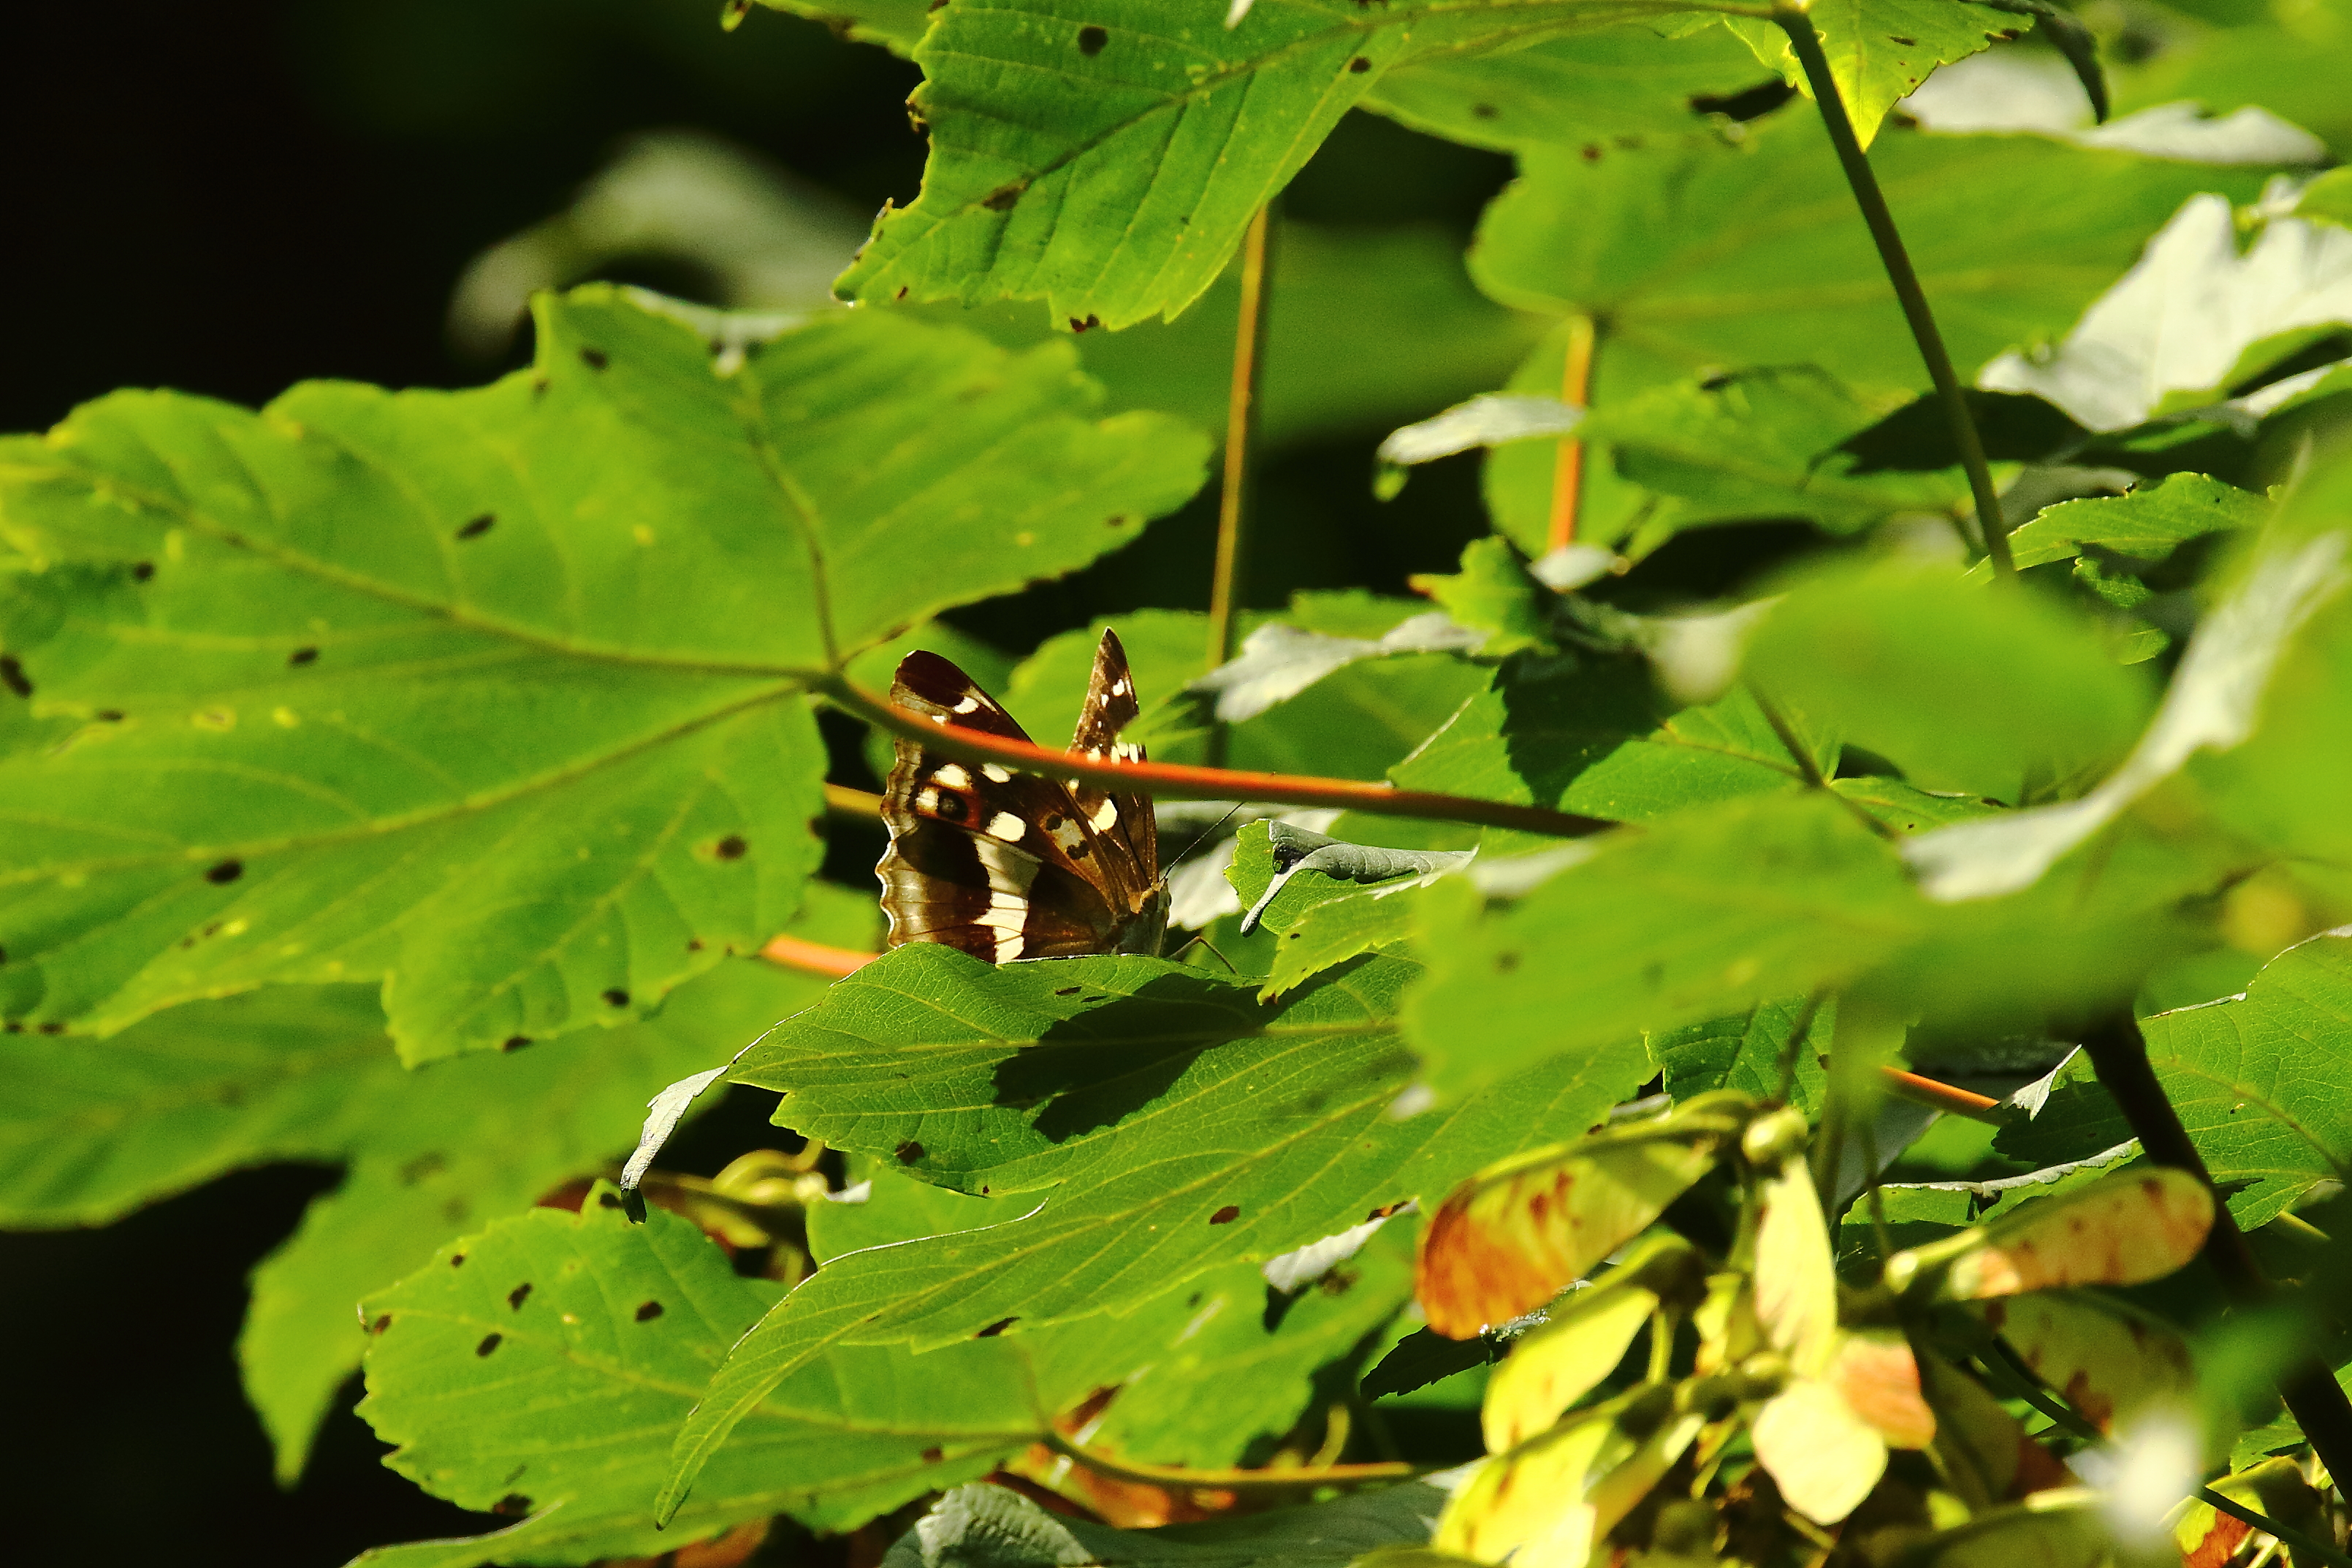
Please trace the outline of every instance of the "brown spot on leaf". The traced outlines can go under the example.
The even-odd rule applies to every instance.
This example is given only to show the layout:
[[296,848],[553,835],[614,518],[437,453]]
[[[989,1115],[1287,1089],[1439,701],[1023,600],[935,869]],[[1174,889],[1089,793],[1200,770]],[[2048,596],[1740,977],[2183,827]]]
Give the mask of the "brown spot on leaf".
[[640,1304],[635,1310],[634,1315],[635,1321],[642,1323],[652,1321],[662,1316],[665,1309],[659,1301],[649,1300]]
[[984,198],[982,205],[989,210],[1000,212],[1010,211],[1017,202],[1024,187],[1016,183],[1000,186]]
[[319,654],[318,647],[306,646],[293,649],[289,656],[288,662],[290,667],[305,666],[315,661]]
[[527,1047],[532,1043],[530,1037],[520,1035],[507,1037],[501,1043],[500,1049],[505,1052],[511,1052]]
[[1076,40],[1079,51],[1085,56],[1092,57],[1100,53],[1108,41],[1108,30],[1099,26],[1088,25],[1079,30]]
[[494,526],[496,519],[494,514],[486,512],[474,518],[459,527],[456,532],[456,537],[462,540],[468,540],[479,537],[487,532]]
[[1889,35],[1889,40],[1896,45],[1907,47],[1916,47],[1916,40],[1913,38]]
[[1348,68],[1351,74],[1360,74],[1369,70],[1371,64],[1367,58],[1359,56],[1350,59]]
[[467,1260],[467,1254],[460,1252],[452,1255],[449,1265],[454,1268],[461,1267]]
[[530,1513],[530,1504],[529,1498],[518,1493],[509,1493],[493,1505],[491,1512],[504,1516],[521,1516]]
[[1496,119],[1498,111],[1494,105],[1483,103],[1474,103],[1471,110],[1474,118],[1484,120]]
[[1220,1226],[1231,1223],[1239,1217],[1241,1211],[1238,1205],[1228,1205],[1220,1208],[1211,1215],[1208,1223],[1213,1226]]
[[134,581],[145,583],[154,575],[155,567],[152,562],[141,561],[133,563],[131,574]]
[[980,1339],[991,1338],[1000,1335],[1017,1321],[1017,1315],[1002,1319],[978,1331],[974,1337]]
[[744,838],[738,835],[730,835],[719,841],[715,848],[715,853],[720,859],[732,860],[741,858],[749,847]]
[[507,1298],[511,1310],[519,1311],[532,1292],[533,1285],[527,1281],[520,1284],[509,1293]]
[[485,1336],[478,1343],[475,1352],[478,1357],[488,1357],[502,1342],[503,1335],[494,1331]]
[[602,1000],[607,1005],[617,1008],[628,1006],[630,1000],[629,993],[625,989],[614,987],[604,990],[601,994]]
[[371,1335],[380,1335],[388,1329],[392,1321],[392,1314],[385,1313],[378,1316],[368,1324],[367,1331]]
[[600,372],[607,368],[610,357],[603,351],[592,346],[583,346],[579,352],[581,359],[593,369]]
[[18,698],[30,699],[34,690],[33,684],[26,675],[18,658],[12,655],[0,656],[0,684]]
[[218,863],[212,867],[205,873],[206,880],[216,885],[225,885],[239,879],[244,871],[241,861],[232,858]]
[[919,1457],[924,1463],[940,1463],[943,1458],[943,1448],[938,1446],[931,1446],[921,1450]]

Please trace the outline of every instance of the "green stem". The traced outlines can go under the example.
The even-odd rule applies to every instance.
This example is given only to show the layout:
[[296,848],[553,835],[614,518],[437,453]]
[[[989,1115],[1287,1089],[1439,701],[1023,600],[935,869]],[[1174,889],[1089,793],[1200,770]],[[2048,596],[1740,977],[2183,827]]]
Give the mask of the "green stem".
[[[1240,607],[1247,590],[1246,563],[1250,462],[1257,434],[1268,313],[1266,304],[1276,207],[1272,199],[1255,215],[1243,245],[1239,300],[1230,382],[1216,550],[1210,605],[1209,657],[1212,668],[1228,663],[1235,654]],[[1206,755],[1210,766],[1223,766],[1226,754],[1227,725],[1215,720],[1207,736]]]
[[1972,492],[1986,552],[1996,574],[2008,578],[2015,569],[1999,500],[1994,490],[1982,443],[1937,323],[1850,118],[1808,12],[1809,0],[1780,0],[1772,18],[1787,33],[1814,95],[1822,117],[1943,406]]

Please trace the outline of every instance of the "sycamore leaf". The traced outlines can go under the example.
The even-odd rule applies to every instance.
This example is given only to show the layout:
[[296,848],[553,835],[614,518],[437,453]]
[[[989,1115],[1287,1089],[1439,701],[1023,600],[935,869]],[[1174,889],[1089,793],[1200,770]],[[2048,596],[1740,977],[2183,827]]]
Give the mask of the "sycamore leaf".
[[[345,1163],[342,1184],[313,1201],[296,1233],[259,1265],[238,1352],[247,1392],[276,1447],[278,1475],[289,1484],[301,1473],[314,1432],[365,1347],[353,1327],[354,1303],[484,1217],[519,1208],[623,1151],[638,1104],[663,1081],[814,997],[823,983],[764,965],[733,962],[680,989],[654,1019],[507,1056],[477,1056],[404,1071],[368,987],[282,988],[171,1010],[103,1044],[0,1035],[0,1071],[13,1090],[0,1109],[0,1159],[13,1177],[0,1192],[0,1224],[21,1227],[98,1224],[234,1169],[288,1159]],[[871,903],[845,896],[818,935],[855,942],[874,924]]]
[[1834,1040],[1836,1001],[1825,997],[1817,1009],[1810,1009],[1804,997],[1769,999],[1735,1015],[1652,1034],[1645,1041],[1652,1057],[1660,1066],[1665,1091],[1677,1102],[1700,1093],[1725,1089],[1738,1089],[1762,1100],[1780,1093],[1780,1063],[1801,1027],[1804,1037],[1796,1041],[1795,1074],[1788,1094],[1791,1105],[1816,1116],[1826,1102],[1827,1079],[1822,1064]]
[[[2032,25],[2031,17],[2015,15],[2025,6],[1958,5],[1943,0],[1815,0],[1806,8],[1859,140],[1870,146],[1886,112],[1925,81],[1937,67],[1974,55],[1997,38],[2012,37]],[[1742,18],[1729,24],[1767,57],[1776,61],[1792,86],[1807,87],[1791,47],[1776,25]]]
[[1276,820],[1264,824],[1264,837],[1272,864],[1272,874],[1242,918],[1240,931],[1247,935],[1270,905],[1298,875],[1312,873],[1328,882],[1348,885],[1381,891],[1427,886],[1439,876],[1465,868],[1476,851],[1423,851],[1350,843]]
[[2149,706],[2146,682],[2116,663],[2098,630],[2084,617],[2032,596],[1988,593],[1952,574],[1897,569],[1816,578],[1780,601],[1752,635],[1742,669],[1762,690],[1832,726],[1853,742],[1891,760],[1917,788],[2015,801],[2029,785],[2067,780],[2112,763],[2128,750]]
[[966,0],[941,12],[914,53],[927,78],[910,103],[931,138],[922,190],[910,208],[883,211],[870,242],[835,288],[856,300],[1044,299],[1055,321],[1118,329],[1156,314],[1175,317],[1218,277],[1254,213],[1298,170],[1337,121],[1392,66],[1411,58],[1461,54],[1668,12],[1667,0],[1410,0],[1370,10],[1336,0],[1263,0],[1236,28],[1224,27],[1213,6],[1177,0]]
[[1827,1383],[1801,1377],[1762,1405],[1751,1423],[1750,1435],[1759,1464],[1769,1473],[1788,1504],[1818,1523],[1833,1524],[1844,1519],[1870,1492],[1885,1470],[1889,1450],[1883,1436]]
[[1036,1193],[989,1227],[849,1255],[816,1272],[736,1347],[678,1439],[663,1509],[673,1508],[733,1426],[769,1391],[842,1342],[943,1345],[1118,1311],[1223,1263],[1274,1258],[1444,1188],[1484,1163],[1591,1128],[1651,1069],[1635,1044],[1541,1068],[1447,1111],[1397,1120],[1391,1111],[1414,1072],[1391,1016],[1413,966],[1377,957],[1349,965],[1276,1006],[1257,1004],[1249,988],[1148,958],[1072,959],[991,967],[937,944],[908,944],[834,985],[824,1004],[786,1022],[737,1067],[737,1079],[787,1088],[778,1119],[839,1149],[891,1158],[914,1174],[982,1194]]
[[[1693,809],[1610,837],[1592,854],[1502,910],[1486,910],[1475,889],[1451,878],[1420,894],[1416,949],[1430,969],[1405,1005],[1408,1033],[1440,1093],[1485,1081],[1534,1060],[1716,1017],[1768,999],[1838,985],[1900,949],[1920,928],[1927,911],[1901,874],[1893,848],[1819,791]],[[1543,954],[1574,954],[1572,965],[1542,961]]]
[[662,1436],[678,1422],[729,1346],[773,1299],[774,1287],[736,1277],[722,1252],[688,1222],[656,1209],[639,1226],[621,1215],[618,1193],[600,1184],[578,1215],[535,1208],[445,1250],[419,1273],[373,1298],[363,1309],[372,1332],[364,1415],[394,1449],[387,1463],[430,1490],[469,1508],[531,1516],[517,1536],[392,1550],[376,1561],[450,1564],[513,1560],[519,1551],[572,1561],[665,1552],[742,1520],[787,1512],[815,1528],[846,1528],[946,1482],[974,1478],[1034,1438],[1036,1429],[1009,1345],[980,1343],[931,1358],[919,1380],[892,1373],[889,1351],[847,1351],[763,1401],[691,1509],[657,1534],[646,1511],[666,1454]]
[[[1739,147],[1662,152],[1610,150],[1595,161],[1572,149],[1535,149],[1522,155],[1520,178],[1485,215],[1472,258],[1473,274],[1496,299],[1528,309],[1593,313],[1610,322],[1599,374],[1605,391],[1612,354],[1620,347],[1677,375],[1764,365],[1815,365],[1866,400],[1921,389],[1927,378],[1818,117],[1806,115],[1753,128]],[[2059,335],[2133,258],[2142,237],[2200,189],[2247,201],[2259,192],[2260,174],[2163,162],[2023,136],[1937,136],[1905,131],[1880,137],[1871,160],[1956,360],[1965,374],[2011,345]],[[1976,202],[1988,184],[2004,192],[2004,222],[1982,225]],[[1980,15],[1974,6],[1913,0],[1959,16]]]
[[2113,1173],[2067,1193],[2024,1204],[2004,1218],[1942,1242],[1900,1253],[1887,1261],[1886,1282],[1899,1291],[1925,1286],[1937,1300],[1967,1301],[2083,1285],[2131,1285],[2162,1278],[2181,1267],[2201,1249],[2213,1220],[2214,1201],[2210,1188],[2188,1172],[2168,1167],[2150,1167]]
[[2205,616],[2153,721],[2116,772],[2081,798],[1942,827],[1906,841],[1901,850],[1928,899],[1947,902],[1988,899],[2028,888],[2069,852],[2103,828],[2201,751],[2228,752],[2252,736],[2273,672],[2305,623],[2352,579],[2344,569],[2345,536],[2329,531],[2296,543],[2281,542],[2257,557],[2227,595]]
[[1744,1095],[1705,1097],[1656,1123],[1600,1132],[1573,1144],[1540,1149],[1496,1163],[1458,1186],[1430,1218],[1420,1239],[1416,1291],[1433,1331],[1463,1339],[1539,1308],[1654,1222],[1665,1207],[1711,1168],[1750,1103]]
[[2073,500],[2046,508],[2010,534],[2015,563],[2021,568],[2080,555],[2086,545],[2142,561],[2159,561],[2186,541],[2219,532],[2259,528],[2272,511],[2263,498],[2203,475],[2185,472],[2168,475],[2158,484],[2120,496]]
[[[1565,1553],[1569,1562],[1579,1561],[1596,1533],[1597,1512],[1584,1497],[1597,1475],[1629,1455],[1638,1440],[1619,1425],[1617,1417],[1655,1391],[1645,1387],[1593,1408],[1485,1463],[1454,1495],[1442,1515],[1432,1543],[1437,1549],[1485,1563],[1498,1563],[1514,1554],[1529,1557],[1531,1543],[1576,1542]],[[1540,1547],[1535,1547],[1548,1563],[1555,1560]]]
[[1402,787],[1440,789],[1622,821],[1643,821],[1688,805],[1790,790],[1803,781],[1808,764],[1826,774],[1836,767],[1838,740],[1798,717],[1791,730],[1809,754],[1798,761],[1749,690],[1738,687],[1705,706],[1679,707],[1658,691],[1645,663],[1636,658],[1515,658],[1391,775]]
[[1836,1392],[1851,1409],[1880,1434],[1890,1447],[1922,1448],[1931,1445],[1939,1426],[1933,1409],[1923,1397],[1919,1364],[1906,1337],[1897,1330],[1864,1329],[1840,1334],[1820,1380]]
[[966,334],[880,315],[831,317],[712,355],[724,318],[603,287],[541,301],[537,365],[472,392],[392,394],[344,383],[300,385],[258,414],[179,394],[121,393],[82,408],[47,436],[0,441],[0,533],[40,569],[11,577],[0,625],[36,710],[79,721],[62,744],[1,756],[0,1013],[107,1033],[172,1003],[279,982],[381,981],[395,1038],[411,1062],[629,1019],[730,951],[754,951],[789,920],[815,859],[824,750],[801,690],[813,675],[927,614],[1091,562],[1197,484],[1202,442],[1150,415],[1100,420],[1066,349],[1008,355]]
[[1573,147],[1694,142],[1714,135],[1702,110],[1725,103],[1765,79],[1755,53],[1742,38],[1708,18],[1685,14],[1701,26],[1669,36],[1638,22],[1539,42],[1527,47],[1410,60],[1385,74],[1360,105],[1421,131],[1468,144],[1510,152],[1544,143]]
[[2094,431],[2113,431],[2136,426],[2162,411],[2221,401],[2232,384],[2281,355],[2249,354],[2266,340],[2280,340],[2280,349],[2305,347],[2305,340],[2286,337],[2307,329],[2352,324],[2352,231],[2290,217],[2272,218],[2250,249],[2242,253],[2231,202],[2210,193],[2192,197],[2151,241],[2138,263],[2086,310],[2062,343],[2035,356],[2008,353],[1985,367],[1977,383],[1985,388],[2038,394]]
[[1696,1253],[1678,1237],[1662,1237],[1633,1251],[1603,1279],[1567,1297],[1549,1310],[1546,1321],[1512,1341],[1509,1355],[1489,1378],[1482,1407],[1482,1426],[1489,1453],[1511,1448],[1546,1428],[1614,1371],[1636,1334],[1669,1299],[1685,1310],[1704,1292],[1703,1265]]
[[2148,1406],[2188,1407],[2193,1401],[2196,1381],[2187,1345],[2168,1329],[2091,1292],[2042,1293],[1990,1301],[1981,1310],[1985,1322],[2000,1333],[2032,1372],[2101,1430],[2110,1433]]

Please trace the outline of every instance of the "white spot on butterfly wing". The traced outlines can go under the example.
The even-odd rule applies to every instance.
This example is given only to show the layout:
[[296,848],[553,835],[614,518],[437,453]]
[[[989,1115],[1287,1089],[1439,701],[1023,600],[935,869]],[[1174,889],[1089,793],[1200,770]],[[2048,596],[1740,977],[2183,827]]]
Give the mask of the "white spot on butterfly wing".
[[[982,706],[981,699],[975,694],[969,693],[952,707],[951,712],[961,714],[967,714],[979,710]],[[939,721],[944,722],[943,719]]]
[[1021,817],[1010,812],[999,812],[992,816],[986,826],[985,831],[991,836],[1008,843],[1017,843],[1026,833],[1026,825]]
[[1118,809],[1115,802],[1107,797],[1088,820],[1097,833],[1108,833],[1118,820]]
[[1014,775],[1012,771],[992,763],[984,763],[982,767],[982,775],[992,782],[999,784],[1009,783]]
[[940,798],[939,791],[935,788],[926,787],[919,793],[916,798],[916,805],[919,810],[927,814],[937,815]]
[[950,763],[941,765],[933,772],[932,778],[936,784],[953,789],[968,789],[971,784],[970,775],[961,765]]

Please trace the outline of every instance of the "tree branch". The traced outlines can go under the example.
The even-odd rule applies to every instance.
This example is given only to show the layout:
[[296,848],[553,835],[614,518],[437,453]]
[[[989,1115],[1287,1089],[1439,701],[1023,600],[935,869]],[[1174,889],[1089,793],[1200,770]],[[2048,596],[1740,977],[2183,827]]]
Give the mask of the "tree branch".
[[1928,371],[1970,485],[1986,553],[1997,575],[2013,576],[2014,565],[1998,496],[1994,491],[1982,443],[1937,325],[1850,119],[1808,12],[1809,0],[1779,0],[1772,18],[1788,34],[1853,194]]
[[1103,758],[1096,759],[933,722],[835,675],[820,679],[814,689],[848,712],[956,760],[974,763],[995,763],[1024,772],[1173,798],[1252,801],[1351,810],[1364,813],[1498,826],[1555,837],[1581,837],[1620,828],[1625,825],[1535,806],[1400,788],[1380,783]]

